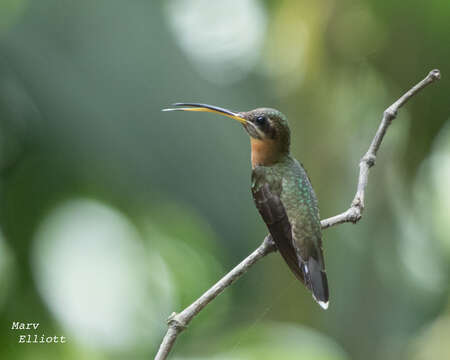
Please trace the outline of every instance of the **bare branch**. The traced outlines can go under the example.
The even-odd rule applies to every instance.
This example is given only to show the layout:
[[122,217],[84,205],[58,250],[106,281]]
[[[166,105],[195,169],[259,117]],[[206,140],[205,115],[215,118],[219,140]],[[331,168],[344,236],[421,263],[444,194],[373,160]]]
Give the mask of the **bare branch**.
[[179,313],[172,313],[168,320],[168,330],[165,336],[157,354],[154,360],[162,360],[166,359],[179,333],[186,329],[189,323],[207,304],[213,300],[229,286],[242,275],[255,263],[260,259],[272,252],[276,251],[275,245],[270,235],[267,235],[261,245],[240,263],[208,290],[189,306]]
[[[398,110],[412,97],[428,85],[435,81],[440,79],[440,74],[439,70],[432,70],[427,77],[413,87],[388,108],[384,111],[381,123],[370,145],[368,150],[362,158],[359,165],[360,170],[356,194],[349,209],[342,213],[321,221],[322,229],[326,229],[332,226],[347,222],[351,222],[355,223],[361,219],[364,206],[364,200],[365,190],[368,180],[369,170],[375,163],[377,152],[388,128],[392,121],[396,118]],[[260,259],[272,252],[276,251],[276,247],[270,235],[267,235],[262,244],[252,253],[209,289],[195,301],[180,313],[172,313],[168,320],[168,330],[161,344],[157,354],[154,360],[165,360],[174,345],[177,337],[182,331],[186,329],[191,320],[207,305],[219,295],[236,280],[242,276],[248,269]]]
[[427,86],[435,81],[440,79],[440,71],[436,69],[430,72],[425,78],[413,87],[384,111],[381,123],[367,151],[361,160],[359,166],[360,170],[356,194],[349,209],[342,213],[327,219],[321,220],[322,230],[335,225],[347,222],[351,222],[356,223],[361,219],[364,208],[364,201],[365,191],[368,181],[369,170],[375,163],[377,152],[386,133],[387,129],[391,123],[397,116],[398,110],[412,97]]

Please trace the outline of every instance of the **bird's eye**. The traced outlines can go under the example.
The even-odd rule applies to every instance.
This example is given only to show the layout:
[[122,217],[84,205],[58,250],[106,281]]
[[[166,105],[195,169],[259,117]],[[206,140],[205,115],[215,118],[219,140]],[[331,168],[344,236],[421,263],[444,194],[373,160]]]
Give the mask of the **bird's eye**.
[[261,126],[265,125],[267,121],[266,117],[262,116],[258,116],[255,121],[256,125]]

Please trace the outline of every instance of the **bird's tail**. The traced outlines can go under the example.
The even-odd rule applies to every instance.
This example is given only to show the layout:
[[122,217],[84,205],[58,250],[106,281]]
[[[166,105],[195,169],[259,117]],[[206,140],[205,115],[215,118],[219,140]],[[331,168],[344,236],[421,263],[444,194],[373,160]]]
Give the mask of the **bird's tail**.
[[323,309],[327,309],[329,304],[329,293],[327,277],[325,271],[318,261],[311,256],[306,262],[302,262],[302,268],[304,280],[306,285],[311,291],[314,299]]

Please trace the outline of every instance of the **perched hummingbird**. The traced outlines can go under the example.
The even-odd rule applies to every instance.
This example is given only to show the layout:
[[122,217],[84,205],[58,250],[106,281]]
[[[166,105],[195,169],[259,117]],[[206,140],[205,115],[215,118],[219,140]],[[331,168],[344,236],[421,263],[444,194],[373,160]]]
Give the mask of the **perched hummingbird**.
[[323,255],[321,227],[317,200],[309,179],[306,172],[300,163],[290,155],[290,131],[287,119],[282,113],[274,109],[266,108],[260,108],[246,112],[234,112],[218,107],[204,104],[192,103],[175,103],[173,108],[163,109],[163,111],[193,111],[218,113],[239,121],[250,136],[251,147],[252,181],[251,189],[254,201],[279,251],[291,270],[299,280],[305,284],[321,307],[327,309],[329,301],[329,293]]

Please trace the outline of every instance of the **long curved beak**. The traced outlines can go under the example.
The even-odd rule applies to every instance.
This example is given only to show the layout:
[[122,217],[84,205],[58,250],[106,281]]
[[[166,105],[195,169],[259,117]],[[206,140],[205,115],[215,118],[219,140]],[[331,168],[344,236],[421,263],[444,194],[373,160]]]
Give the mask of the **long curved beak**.
[[208,112],[217,113],[229,117],[238,121],[243,124],[247,124],[247,120],[238,113],[232,112],[232,111],[215,106],[205,104],[195,103],[175,103],[171,105],[175,108],[166,108],[161,111],[187,111]]

